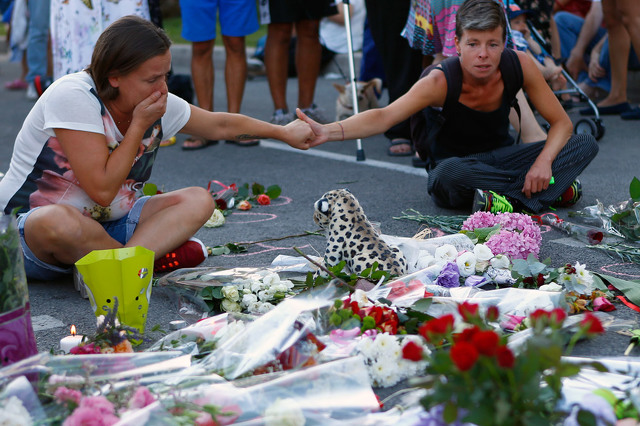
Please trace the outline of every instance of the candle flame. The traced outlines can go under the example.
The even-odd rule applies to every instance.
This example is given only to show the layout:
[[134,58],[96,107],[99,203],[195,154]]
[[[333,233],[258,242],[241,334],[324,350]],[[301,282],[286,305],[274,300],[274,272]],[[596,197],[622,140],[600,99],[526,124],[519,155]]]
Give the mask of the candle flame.
[[76,335],[76,329],[75,325],[72,325],[70,328],[71,335],[74,336]]

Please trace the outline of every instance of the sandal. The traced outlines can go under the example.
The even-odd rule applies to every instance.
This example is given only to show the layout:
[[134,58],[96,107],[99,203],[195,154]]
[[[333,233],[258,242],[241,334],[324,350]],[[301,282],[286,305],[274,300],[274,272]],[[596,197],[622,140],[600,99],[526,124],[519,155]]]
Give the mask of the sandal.
[[168,253],[154,262],[154,273],[164,273],[173,271],[180,268],[190,268],[200,265],[208,256],[208,251],[206,247],[199,239],[192,237],[183,244],[174,250]]
[[253,140],[244,140],[240,141],[234,140],[226,140],[225,142],[228,144],[233,144],[238,146],[242,146],[246,147],[255,146],[259,145],[260,141],[261,140],[255,139]]
[[174,135],[173,137],[161,141],[159,145],[161,147],[165,147],[174,145],[176,142],[176,138]]
[[[413,147],[411,141],[407,139],[401,138],[396,138],[398,139],[393,139],[389,141],[390,144],[387,150],[387,154],[390,156],[402,157],[406,156],[410,156],[414,154]],[[410,148],[410,150],[405,152],[395,152],[391,150],[391,147],[400,145],[408,145]]]
[[20,79],[17,79],[10,82],[6,83],[5,84],[5,89],[12,90],[26,90],[29,84],[25,81]]
[[187,146],[183,143],[182,148],[184,150],[199,150],[218,143],[218,140],[214,140],[204,139],[192,136],[188,138],[183,142],[191,142],[196,143],[196,144],[192,146]]

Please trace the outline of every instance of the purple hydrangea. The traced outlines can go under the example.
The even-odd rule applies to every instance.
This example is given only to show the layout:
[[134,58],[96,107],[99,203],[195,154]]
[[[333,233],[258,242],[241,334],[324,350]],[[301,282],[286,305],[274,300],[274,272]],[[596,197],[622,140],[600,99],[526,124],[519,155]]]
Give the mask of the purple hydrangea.
[[449,288],[460,287],[460,276],[458,267],[455,262],[449,262],[444,266],[436,280],[436,284],[445,287]]

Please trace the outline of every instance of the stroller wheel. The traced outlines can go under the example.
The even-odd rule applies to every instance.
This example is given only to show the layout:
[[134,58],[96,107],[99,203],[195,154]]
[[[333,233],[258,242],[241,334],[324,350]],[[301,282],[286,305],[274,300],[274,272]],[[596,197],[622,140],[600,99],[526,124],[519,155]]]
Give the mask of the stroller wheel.
[[604,127],[600,119],[596,120],[588,118],[579,120],[574,127],[574,134],[590,134],[595,137],[596,140],[600,140],[604,134]]

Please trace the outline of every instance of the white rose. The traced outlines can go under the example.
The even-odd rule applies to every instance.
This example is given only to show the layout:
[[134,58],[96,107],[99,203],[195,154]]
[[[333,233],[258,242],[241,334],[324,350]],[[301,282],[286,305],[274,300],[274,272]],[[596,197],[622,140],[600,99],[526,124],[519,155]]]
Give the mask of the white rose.
[[215,209],[212,214],[211,216],[204,225],[204,227],[212,228],[217,227],[224,225],[226,220],[225,217],[221,211],[217,209]]
[[15,396],[12,396],[3,401],[5,406],[0,405],[0,425],[25,426],[32,425],[33,421],[28,411],[24,406],[19,398]]
[[272,297],[272,295],[265,290],[260,290],[257,295],[259,300],[262,301],[267,301],[271,299]]
[[269,273],[263,277],[262,282],[267,286],[271,286],[281,281],[277,273]]
[[427,268],[435,264],[436,258],[429,253],[429,252],[425,250],[420,250],[418,259],[416,263],[416,268],[419,270]]
[[272,287],[276,293],[286,293],[288,289],[287,286],[280,282]]
[[494,255],[491,250],[490,248],[483,244],[476,244],[473,251],[478,261],[488,261],[494,257]]
[[460,275],[464,277],[470,276],[475,273],[476,265],[476,257],[474,253],[470,252],[465,252],[456,259],[456,263],[458,267]]
[[552,292],[558,292],[563,290],[562,286],[554,282],[552,282],[548,284],[545,284],[539,287],[538,290]]
[[256,302],[257,302],[258,299],[256,295],[254,294],[245,294],[242,298],[242,305],[247,307]]
[[263,285],[261,282],[257,281],[253,281],[250,288],[253,293],[257,293],[262,289]]
[[508,256],[500,254],[498,254],[498,255],[491,259],[490,263],[494,268],[499,269],[505,269],[509,268],[510,264],[510,260],[509,260]]
[[267,302],[263,302],[258,309],[258,313],[263,314],[268,312],[275,308],[275,305],[272,304]]
[[476,273],[481,274],[487,269],[489,265],[489,261],[478,261],[477,260],[475,270],[476,268]]
[[222,300],[221,305],[223,311],[228,312],[241,312],[241,306],[237,303],[226,298]]
[[240,298],[237,286],[231,285],[230,286],[226,286],[222,287],[221,291],[224,298],[228,299],[231,301],[235,302],[239,300]]
[[435,249],[435,259],[439,262],[445,262],[445,263],[454,261],[458,257],[458,252],[454,245],[449,244],[445,244]]
[[256,314],[260,313],[260,309],[262,305],[262,302],[256,301],[247,306],[247,310],[252,314]]
[[288,290],[291,290],[294,286],[293,282],[292,282],[289,280],[283,280],[282,279],[281,284],[285,285]]

